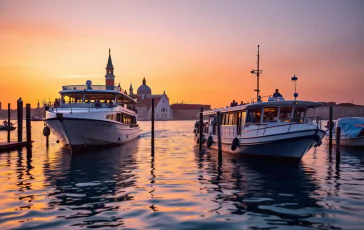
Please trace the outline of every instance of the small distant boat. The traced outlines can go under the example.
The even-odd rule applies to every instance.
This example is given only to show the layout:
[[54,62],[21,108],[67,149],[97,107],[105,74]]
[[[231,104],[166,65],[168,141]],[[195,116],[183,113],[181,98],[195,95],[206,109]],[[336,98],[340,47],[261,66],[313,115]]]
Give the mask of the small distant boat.
[[43,121],[43,119],[45,118],[41,117],[32,116],[31,119],[31,121]]
[[0,131],[5,131],[10,130],[11,131],[16,129],[17,128],[12,125],[8,126],[2,125],[0,125]]
[[[336,121],[334,125],[332,143],[336,145],[336,134],[335,132],[337,127],[341,127],[340,144],[342,146],[347,146],[364,147],[364,117],[348,117],[346,118],[341,118]],[[327,137],[326,135],[326,140],[329,140],[329,130],[326,131]]]

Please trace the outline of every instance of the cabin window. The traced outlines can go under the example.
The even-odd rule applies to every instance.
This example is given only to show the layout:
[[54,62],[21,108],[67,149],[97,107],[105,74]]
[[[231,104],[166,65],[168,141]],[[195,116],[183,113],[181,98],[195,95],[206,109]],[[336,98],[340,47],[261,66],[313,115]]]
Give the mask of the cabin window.
[[243,127],[245,125],[246,111],[243,111],[241,117],[241,122],[240,126]]
[[304,120],[306,110],[305,108],[297,107],[294,110],[293,118],[293,122],[303,122]]
[[121,122],[122,120],[121,119],[121,115],[122,114],[118,113],[116,115],[116,121]]
[[237,114],[235,113],[230,113],[229,116],[229,125],[236,125],[237,121]]
[[261,115],[262,109],[260,108],[256,108],[258,109],[252,109],[248,111],[247,122],[248,123],[260,123],[261,119]]
[[115,121],[116,115],[114,114],[108,114],[107,116],[106,114],[106,119],[112,120]]
[[276,107],[266,107],[268,108],[264,108],[264,111],[263,122],[276,122],[278,119],[278,108]]
[[228,125],[229,121],[229,114],[222,114],[222,121],[221,125]]
[[291,121],[292,107],[281,107],[280,110],[279,120],[282,122],[289,122]]

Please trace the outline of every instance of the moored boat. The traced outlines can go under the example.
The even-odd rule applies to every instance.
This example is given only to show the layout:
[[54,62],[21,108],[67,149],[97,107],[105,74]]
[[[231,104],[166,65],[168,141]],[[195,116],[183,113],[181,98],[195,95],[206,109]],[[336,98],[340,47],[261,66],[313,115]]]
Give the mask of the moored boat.
[[63,86],[60,92],[60,99],[55,101],[54,105],[46,109],[46,115],[44,122],[57,137],[61,143],[68,146],[73,150],[82,149],[92,147],[110,145],[120,145],[131,141],[138,137],[140,133],[140,129],[137,123],[135,106],[136,101],[121,90],[120,86],[114,86],[113,66],[111,60],[110,52],[106,72],[106,85],[92,85],[92,81],[88,80],[85,85],[73,85]]
[[[336,144],[336,133],[337,127],[341,127],[340,144],[342,146],[363,147],[364,147],[364,117],[347,117],[345,118],[341,118],[336,121],[333,127],[333,136],[332,142],[335,146]],[[327,133],[326,139],[328,142],[329,138],[329,130],[327,130],[326,135]]]
[[0,131],[5,131],[10,130],[11,131],[16,129],[16,127],[12,125],[8,126],[9,125],[4,126],[6,125],[0,125]]
[[[259,68],[259,45],[258,48],[258,56],[257,69],[250,72],[257,75],[257,97],[248,104],[237,105],[234,100],[230,107],[203,112],[203,115],[208,118],[208,123],[204,125],[202,131],[203,135],[201,140],[199,140],[199,128],[195,134],[195,139],[196,143],[202,142],[209,148],[218,148],[217,144],[218,140],[217,131],[217,114],[221,113],[220,127],[220,131],[222,150],[226,152],[237,153],[244,155],[279,158],[290,161],[299,162],[301,159],[312,147],[321,145],[321,141],[325,135],[325,131],[321,130],[321,121],[320,117],[310,118],[306,116],[308,110],[320,107],[320,103],[296,100],[298,93],[294,93],[295,100],[285,100],[277,89],[273,97],[268,96],[268,102],[263,102],[260,95],[259,84],[259,75],[263,72]],[[297,78],[295,75],[292,79],[296,84]]]
[[[210,148],[217,148],[217,112],[221,112],[221,134],[222,150],[228,152],[254,156],[275,157],[283,158],[297,162],[313,147],[321,145],[321,140],[325,136],[325,132],[321,128],[321,122],[319,118],[309,118],[305,116],[308,109],[319,107],[320,103],[305,101],[291,101],[278,100],[231,107],[223,109],[217,109],[202,113],[208,117],[208,123],[203,130],[203,143]],[[196,142],[200,141],[196,132],[195,138]]]

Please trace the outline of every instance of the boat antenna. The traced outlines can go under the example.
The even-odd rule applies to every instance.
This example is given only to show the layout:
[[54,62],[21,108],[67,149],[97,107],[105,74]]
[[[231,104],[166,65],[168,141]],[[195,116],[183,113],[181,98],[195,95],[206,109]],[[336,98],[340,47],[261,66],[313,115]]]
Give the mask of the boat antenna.
[[260,70],[259,63],[260,65],[259,61],[260,63],[260,56],[259,49],[260,45],[258,45],[257,48],[258,48],[257,61],[257,68],[255,71],[254,68],[251,72],[251,74],[256,74],[257,78],[257,89],[253,90],[257,92],[257,99],[258,99],[260,94],[259,83],[259,77],[261,73],[262,75],[262,70]]

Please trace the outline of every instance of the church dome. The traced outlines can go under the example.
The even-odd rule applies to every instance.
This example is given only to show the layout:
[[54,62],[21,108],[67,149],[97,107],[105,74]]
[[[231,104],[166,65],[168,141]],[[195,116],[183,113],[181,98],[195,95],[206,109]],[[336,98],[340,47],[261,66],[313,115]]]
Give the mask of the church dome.
[[144,77],[143,82],[143,83],[137,90],[137,94],[140,95],[144,94],[144,95],[146,94],[151,95],[151,91],[150,87],[146,85],[146,81]]

